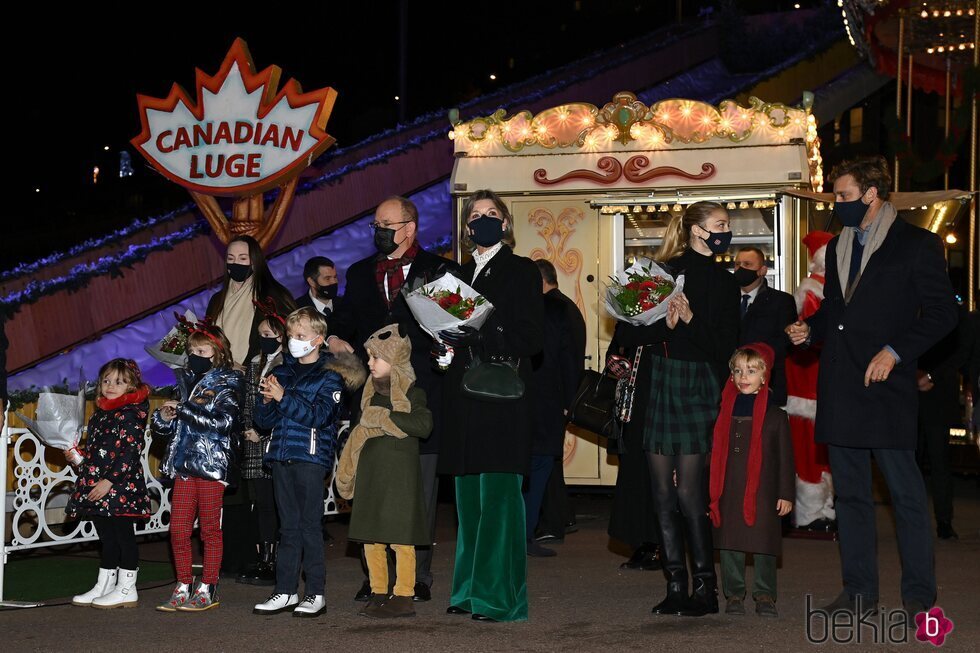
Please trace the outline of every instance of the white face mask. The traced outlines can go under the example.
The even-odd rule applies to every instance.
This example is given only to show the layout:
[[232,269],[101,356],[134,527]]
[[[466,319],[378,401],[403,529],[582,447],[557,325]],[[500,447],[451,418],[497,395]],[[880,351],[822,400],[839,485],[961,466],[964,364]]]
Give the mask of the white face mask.
[[294,358],[299,359],[304,357],[316,350],[317,346],[312,344],[314,340],[306,341],[293,338],[289,338],[288,345],[289,352]]

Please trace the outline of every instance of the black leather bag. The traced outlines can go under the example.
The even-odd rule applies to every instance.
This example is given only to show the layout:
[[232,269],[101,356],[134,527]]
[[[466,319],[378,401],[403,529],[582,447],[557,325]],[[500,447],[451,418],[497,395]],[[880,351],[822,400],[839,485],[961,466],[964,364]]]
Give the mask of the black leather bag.
[[492,357],[489,361],[482,361],[476,358],[464,374],[462,380],[462,393],[477,400],[492,402],[507,402],[517,400],[524,396],[525,386],[523,381],[519,376],[517,363],[508,359]]
[[568,417],[570,422],[576,426],[610,439],[620,438],[621,429],[617,416],[616,392],[618,381],[607,369],[600,373],[593,370],[585,370]]

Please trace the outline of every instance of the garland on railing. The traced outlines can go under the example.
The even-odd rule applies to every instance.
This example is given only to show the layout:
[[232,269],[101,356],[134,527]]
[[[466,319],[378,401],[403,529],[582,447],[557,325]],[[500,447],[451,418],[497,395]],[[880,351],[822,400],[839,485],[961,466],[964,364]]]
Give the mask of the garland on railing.
[[176,244],[190,239],[206,231],[207,223],[200,221],[167,235],[152,239],[148,243],[130,246],[117,254],[101,257],[94,261],[74,266],[64,275],[41,281],[32,281],[22,289],[0,298],[0,313],[9,318],[24,304],[32,304],[42,297],[62,291],[75,292],[88,285],[93,278],[107,274],[114,278],[123,275],[122,269],[131,269],[134,264],[145,260],[148,255],[154,252],[173,249]]
[[[40,392],[48,392],[69,395],[77,395],[78,391],[77,383],[73,388],[66,379],[62,379],[61,383],[45,386],[41,388],[35,385],[22,389],[10,390],[8,394],[9,403],[8,412],[18,411],[25,405],[37,402]],[[172,399],[177,397],[177,388],[175,384],[160,386],[150,386],[150,396],[163,399]],[[86,401],[93,401],[96,397],[96,389],[94,383],[86,382]]]
[[[146,229],[165,223],[194,208],[194,203],[188,203],[167,213],[148,218],[137,218],[130,225],[100,237],[89,239],[63,252],[56,252],[29,263],[24,263],[0,273],[0,282],[34,273],[43,268],[61,261],[113,243]],[[301,186],[300,192],[308,192],[331,182],[346,174],[383,162],[392,156],[420,146],[434,138],[445,135],[447,129],[437,128],[400,146],[390,149],[326,174]],[[410,122],[386,129],[345,148],[334,148],[327,151],[316,161],[315,165],[322,165],[333,159],[397,134],[446,117],[446,109],[437,109],[419,116]],[[589,77],[620,64],[622,59],[638,57],[647,50],[628,48],[616,49],[625,53],[620,59],[610,59],[607,52],[596,53],[586,61],[605,60],[603,65],[576,77],[562,77],[562,81],[541,90],[511,99],[513,104],[524,104],[554,92],[576,82],[583,77]],[[481,96],[460,105],[461,110],[508,95],[515,85],[532,85],[542,79],[553,76],[572,66],[580,66],[582,61],[544,72],[516,84],[507,86],[487,95]],[[660,49],[688,34],[674,31],[667,39],[655,42],[649,49]]]

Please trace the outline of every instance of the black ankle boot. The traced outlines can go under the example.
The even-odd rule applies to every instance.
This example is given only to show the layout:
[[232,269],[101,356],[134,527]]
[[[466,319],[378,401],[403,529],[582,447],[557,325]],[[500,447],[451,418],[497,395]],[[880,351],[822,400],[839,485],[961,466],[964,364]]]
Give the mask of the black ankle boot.
[[674,510],[668,517],[661,516],[660,521],[661,543],[660,548],[664,572],[668,581],[666,598],[652,609],[652,614],[667,614],[678,615],[688,607],[688,577],[684,553],[683,538],[683,529],[680,514]]
[[699,515],[694,518],[687,520],[689,536],[689,544],[692,560],[692,578],[693,590],[687,610],[680,613],[684,616],[702,616],[706,614],[715,614],[719,612],[717,593],[717,580],[714,564],[714,553],[711,536],[711,526],[709,518],[705,515]]
[[247,584],[261,586],[275,585],[275,574],[274,570],[275,558],[275,543],[264,542],[259,544],[258,561],[253,564],[248,566],[236,579],[237,583]]

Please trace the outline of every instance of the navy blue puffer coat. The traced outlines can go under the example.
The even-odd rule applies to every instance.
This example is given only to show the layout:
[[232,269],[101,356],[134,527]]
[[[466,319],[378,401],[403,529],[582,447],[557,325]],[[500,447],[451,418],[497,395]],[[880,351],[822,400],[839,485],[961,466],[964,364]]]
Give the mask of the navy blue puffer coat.
[[240,409],[243,396],[244,378],[241,372],[230,368],[215,368],[207,372],[195,385],[192,372],[182,369],[175,370],[182,399],[178,406],[176,418],[168,422],[161,418],[159,409],[154,412],[151,422],[153,434],[169,438],[166,451],[160,466],[161,474],[172,478],[179,475],[190,476],[214,481],[233,482],[235,439],[240,436]]
[[285,390],[282,400],[265,403],[261,395],[257,396],[253,420],[259,428],[271,430],[271,435],[263,461],[267,465],[274,462],[311,462],[332,469],[336,444],[337,422],[345,391],[351,391],[362,385],[367,376],[361,361],[351,354],[324,357],[311,370],[299,375],[299,364],[289,354],[284,354],[284,363],[270,372]]

